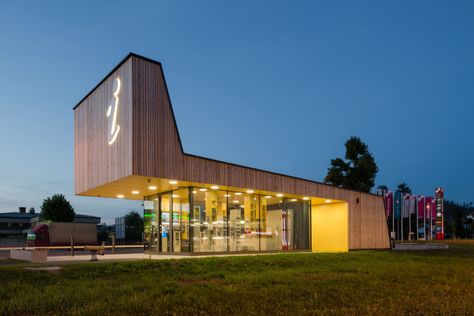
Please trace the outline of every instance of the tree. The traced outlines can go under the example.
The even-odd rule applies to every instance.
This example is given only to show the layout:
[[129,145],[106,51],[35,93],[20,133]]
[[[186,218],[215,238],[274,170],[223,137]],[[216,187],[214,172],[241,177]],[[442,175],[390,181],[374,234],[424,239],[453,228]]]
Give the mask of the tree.
[[397,187],[397,188],[400,192],[401,191],[402,194],[412,194],[412,191],[410,187],[404,182],[400,183]]
[[464,226],[464,215],[462,211],[457,208],[453,210],[453,217],[454,231],[454,235],[459,238],[463,238],[467,237],[468,234]]
[[384,196],[389,190],[388,186],[384,185],[379,185],[377,188],[377,194],[380,195]]
[[142,236],[144,224],[143,223],[143,219],[139,213],[135,211],[131,211],[125,215],[125,240],[128,242],[141,242],[142,240]]
[[372,155],[368,150],[368,146],[358,137],[350,137],[345,143],[346,150],[345,155],[345,160],[340,158],[332,159],[331,163],[324,181],[329,184],[364,192],[369,192],[375,183],[375,178],[378,171],[378,168]]
[[111,235],[114,231],[114,228],[116,228],[112,225],[107,225],[105,222],[97,226],[97,230],[98,242],[100,245],[102,242],[106,242],[107,243],[111,242]]
[[75,216],[75,212],[73,208],[70,204],[68,200],[66,200],[65,196],[61,194],[56,194],[51,197],[45,198],[41,207],[41,211],[40,215],[42,219],[46,220],[62,222],[72,222]]

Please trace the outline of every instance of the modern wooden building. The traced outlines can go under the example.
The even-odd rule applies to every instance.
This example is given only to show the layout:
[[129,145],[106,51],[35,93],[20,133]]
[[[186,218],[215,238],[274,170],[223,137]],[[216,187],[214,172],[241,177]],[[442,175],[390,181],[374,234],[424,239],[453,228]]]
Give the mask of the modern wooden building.
[[389,239],[382,197],[336,187],[312,181],[188,154],[183,150],[161,64],[156,61],[131,53],[74,107],[75,193],[82,196],[135,199],[144,201],[145,239],[151,252],[199,252],[311,250],[317,252],[389,248]]

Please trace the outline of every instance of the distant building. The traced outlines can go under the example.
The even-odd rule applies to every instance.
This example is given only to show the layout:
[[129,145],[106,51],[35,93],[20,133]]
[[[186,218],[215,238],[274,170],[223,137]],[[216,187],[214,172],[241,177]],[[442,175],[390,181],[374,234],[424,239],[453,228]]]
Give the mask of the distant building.
[[[40,215],[36,212],[34,208],[31,208],[27,211],[26,207],[19,207],[19,212],[10,212],[0,213],[0,245],[21,245],[25,243],[27,234],[31,231],[34,226],[41,222]],[[99,217],[81,214],[76,214],[73,223],[90,224],[99,224],[101,218]]]
[[472,225],[474,221],[474,212],[472,212],[464,218],[463,224],[465,229],[470,231],[472,227]]
[[29,208],[31,209],[27,212],[25,207],[19,207],[19,212],[14,212],[0,213],[0,237],[6,237],[14,235],[23,235],[27,230],[31,229],[33,223],[39,221],[39,214],[36,213],[34,208]]

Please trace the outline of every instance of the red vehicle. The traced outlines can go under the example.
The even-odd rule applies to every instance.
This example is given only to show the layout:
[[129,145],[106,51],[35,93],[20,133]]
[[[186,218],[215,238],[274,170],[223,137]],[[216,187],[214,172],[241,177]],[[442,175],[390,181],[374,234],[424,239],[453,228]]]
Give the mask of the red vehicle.
[[28,235],[27,242],[29,247],[54,246],[63,246],[70,245],[73,239],[74,245],[97,245],[97,225],[92,223],[56,222],[52,222],[50,223],[40,223],[33,227],[32,231]]

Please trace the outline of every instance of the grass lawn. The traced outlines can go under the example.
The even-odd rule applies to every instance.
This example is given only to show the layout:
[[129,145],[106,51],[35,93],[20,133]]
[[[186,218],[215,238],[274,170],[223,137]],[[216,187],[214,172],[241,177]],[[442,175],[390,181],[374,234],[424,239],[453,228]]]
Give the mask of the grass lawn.
[[24,270],[27,265],[4,260],[0,265],[0,315],[47,314],[159,314],[214,315],[237,314],[241,315],[312,314],[474,314],[474,242],[451,242],[449,250],[422,252],[360,251],[342,254],[290,254],[236,257],[105,263],[106,262],[64,265],[60,274]]

